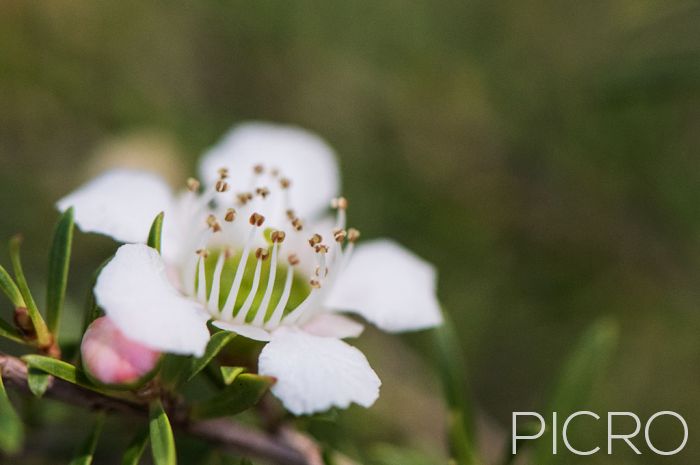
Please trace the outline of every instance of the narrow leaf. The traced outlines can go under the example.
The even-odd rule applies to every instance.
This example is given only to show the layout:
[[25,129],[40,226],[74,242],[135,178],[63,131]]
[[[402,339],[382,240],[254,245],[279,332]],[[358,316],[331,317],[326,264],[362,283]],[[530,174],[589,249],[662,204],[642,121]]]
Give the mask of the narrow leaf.
[[30,390],[34,395],[38,397],[42,397],[49,385],[50,375],[40,370],[30,367],[28,371],[27,380],[28,385]]
[[91,465],[96,447],[105,422],[105,416],[104,412],[100,412],[97,417],[96,421],[89,436],[81,446],[75,458],[71,461],[69,465]]
[[214,334],[213,334],[208,343],[204,354],[201,358],[193,359],[187,379],[189,381],[194,378],[197,374],[213,360],[225,346],[235,338],[237,334],[226,331],[220,331]]
[[50,331],[56,336],[59,328],[61,312],[64,304],[69,268],[73,234],[74,226],[74,211],[72,207],[63,213],[58,222],[55,229],[49,259],[49,265],[46,308],[47,314],[47,324]]
[[150,229],[148,238],[147,245],[155,249],[160,253],[161,251],[161,244],[162,232],[164,216],[164,212],[160,212],[155,218],[152,224]]
[[5,321],[0,319],[0,337],[4,337],[18,343],[24,343],[26,342],[16,328],[15,328]]
[[159,399],[150,404],[150,417],[149,426],[152,454],[155,465],[177,465],[176,452],[173,434],[169,420]]
[[31,293],[22,268],[20,254],[21,236],[14,236],[10,242],[10,255],[17,284],[24,301],[26,302],[28,314],[34,326],[38,343],[41,347],[51,345],[51,336],[44,320],[40,313],[33,297]]
[[[562,416],[566,416],[575,411],[580,410],[589,401],[591,392],[596,382],[603,374],[609,362],[616,347],[618,333],[616,321],[606,318],[596,322],[588,329],[572,352],[563,366],[562,372],[555,387],[548,411],[557,413]],[[543,465],[552,465],[567,462],[564,454],[555,455],[551,454],[552,430],[548,429],[536,444],[534,464]]]
[[443,325],[434,330],[435,344],[437,351],[437,365],[442,379],[444,392],[448,409],[447,421],[449,449],[453,460],[460,465],[471,465],[478,464],[479,460],[476,455],[473,421],[473,412],[468,398],[465,394],[466,390],[466,374],[464,370],[466,364],[463,359],[463,353],[451,321],[445,316]]
[[69,363],[49,357],[35,354],[22,356],[22,358],[30,369],[30,373],[34,372],[53,376],[62,380],[100,393],[105,394],[128,401],[138,401],[134,394],[128,391],[116,391],[98,386],[94,385],[83,371],[77,367]]
[[0,266],[0,289],[8,298],[11,301],[15,308],[22,307],[26,307],[26,305],[20,291],[12,278],[9,274],[4,267]]
[[258,403],[260,399],[274,382],[274,378],[252,374],[240,374],[235,379],[232,384],[228,386],[219,394],[205,401],[194,406],[192,412],[192,416],[200,419],[234,415],[244,411]]
[[74,384],[79,384],[85,381],[82,375],[76,367],[66,362],[49,357],[31,354],[21,357],[30,368],[38,370]]
[[138,465],[139,462],[145,450],[149,440],[149,428],[145,428],[136,435],[127,448],[122,459],[121,465]]
[[24,428],[21,420],[15,411],[13,406],[10,401],[5,390],[1,376],[0,379],[0,451],[10,455],[20,451],[24,437]]
[[245,372],[246,369],[243,367],[230,367],[224,366],[220,368],[221,374],[225,384],[228,385],[232,384],[239,375]]

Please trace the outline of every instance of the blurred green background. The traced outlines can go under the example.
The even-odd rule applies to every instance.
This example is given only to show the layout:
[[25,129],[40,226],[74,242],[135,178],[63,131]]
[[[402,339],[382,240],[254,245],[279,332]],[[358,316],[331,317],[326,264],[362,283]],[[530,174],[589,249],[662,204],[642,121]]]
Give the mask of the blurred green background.
[[[235,122],[256,119],[297,124],[321,134],[338,150],[351,221],[368,237],[391,236],[437,265],[440,272],[439,295],[458,328],[488,458],[500,453],[513,410],[544,410],[563,361],[585,329],[601,316],[614,315],[620,326],[620,343],[606,375],[598,381],[580,410],[633,410],[644,419],[658,410],[676,410],[687,419],[691,433],[688,448],[676,457],[624,454],[565,457],[565,463],[610,464],[697,464],[700,456],[696,427],[700,422],[700,308],[700,3],[695,1],[621,0],[614,1],[446,0],[429,2],[381,1],[165,1],[1,0],[0,17],[0,239],[24,232],[26,265],[32,281],[41,285],[56,200],[91,176],[116,163],[162,169],[177,184],[195,170],[197,157]],[[442,402],[426,334],[394,338],[371,331],[358,342],[384,381],[382,397],[371,411],[357,408],[311,425],[320,437],[370,464],[440,463],[445,457]],[[26,407],[35,425],[25,455],[2,463],[63,463],[81,440],[88,414],[48,403],[47,412]],[[91,272],[114,247],[110,240],[79,234],[75,243],[68,317],[78,321]],[[130,426],[113,419],[98,463],[114,463]],[[659,423],[653,439],[672,448],[678,443],[678,427]],[[207,463],[208,454],[201,444],[182,444],[181,448],[199,458],[186,463]],[[582,446],[604,445],[604,437],[592,430],[580,437]]]

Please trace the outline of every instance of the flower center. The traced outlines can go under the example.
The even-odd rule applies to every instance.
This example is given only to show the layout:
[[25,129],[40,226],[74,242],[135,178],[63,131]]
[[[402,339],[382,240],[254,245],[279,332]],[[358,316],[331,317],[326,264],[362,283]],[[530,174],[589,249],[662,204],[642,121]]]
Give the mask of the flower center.
[[[272,268],[273,264],[271,258],[264,259],[249,256],[244,266],[235,302],[232,300],[234,317],[239,314],[249,299],[250,304],[245,316],[245,323],[252,323],[260,312],[265,311],[263,321],[267,322],[279,305],[283,317],[299,306],[308,296],[311,290],[308,279],[288,262],[276,263],[274,273]],[[229,250],[218,249],[208,253],[204,259],[204,274],[206,282],[206,298],[202,300],[215,315],[223,310],[232,292],[237,270],[242,258],[242,249],[234,254]],[[195,278],[195,286],[199,296],[199,272]],[[265,299],[266,303],[264,311],[261,304]],[[272,251],[273,246],[266,250],[269,255]],[[288,279],[291,283],[286,290]]]
[[191,237],[192,250],[184,262],[184,282],[190,286],[185,291],[204,306],[215,319],[240,324],[249,324],[270,330],[282,324],[292,324],[304,322],[320,310],[320,299],[328,290],[346,264],[359,234],[355,229],[345,230],[347,201],[343,198],[334,199],[330,206],[337,210],[335,226],[330,232],[309,232],[303,220],[296,215],[289,199],[290,180],[274,169],[267,171],[261,166],[255,166],[247,190],[232,193],[227,168],[219,169],[219,178],[212,187],[201,192],[199,182],[193,179],[188,180],[187,218],[189,224],[199,224],[201,229]]

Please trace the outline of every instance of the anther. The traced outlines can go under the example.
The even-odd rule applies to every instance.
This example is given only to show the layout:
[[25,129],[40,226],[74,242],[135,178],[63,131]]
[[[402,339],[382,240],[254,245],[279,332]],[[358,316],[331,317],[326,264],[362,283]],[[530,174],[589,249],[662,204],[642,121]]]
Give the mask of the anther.
[[222,193],[228,191],[229,187],[228,183],[222,179],[221,179],[216,182],[215,188],[217,192]]
[[295,266],[299,264],[301,262],[296,254],[290,254],[288,258],[288,262],[291,266]]
[[260,260],[266,260],[269,256],[269,252],[267,249],[261,248],[257,248],[255,254],[256,258]]
[[196,252],[196,254],[202,258],[206,258],[205,259],[209,256],[209,251],[206,249],[197,249]]
[[312,288],[319,289],[321,286],[321,284],[319,280],[315,279],[311,279],[309,282],[309,283]]
[[275,230],[277,231],[272,232],[271,237],[272,242],[275,243],[282,243],[286,237],[286,233],[283,231]]
[[200,182],[196,179],[191,177],[186,180],[187,189],[192,192],[196,192],[198,191],[200,187]]
[[256,164],[253,168],[254,173],[258,175],[263,173],[264,172],[264,168],[263,165],[259,164],[257,166]]
[[348,202],[346,198],[342,197],[340,197],[332,199],[331,203],[331,207],[335,209],[347,209],[348,205]]
[[303,229],[303,225],[302,221],[298,218],[294,218],[292,221],[292,225],[296,231],[300,231]]
[[241,205],[244,205],[248,202],[253,199],[253,195],[251,193],[245,192],[244,193],[240,193],[236,195],[236,196],[238,200]]
[[257,188],[256,190],[256,194],[260,196],[264,199],[270,194],[270,192],[268,188],[264,187],[260,188]]
[[272,168],[270,172],[270,174],[274,177],[280,176],[279,175],[279,169],[275,168]]
[[347,236],[349,242],[353,243],[357,241],[359,239],[360,235],[360,231],[354,228],[350,228],[348,231]]
[[280,185],[282,189],[288,189],[291,185],[291,180],[288,178],[281,178],[280,181]]
[[333,233],[335,241],[339,243],[343,243],[347,236],[347,232],[344,230],[340,229],[336,229]]
[[286,211],[286,215],[288,219],[293,220],[297,217],[296,216],[294,210],[290,209],[289,209],[287,210]]
[[224,167],[218,169],[218,172],[220,179],[224,179],[228,178],[229,174],[229,172],[228,168]]
[[221,226],[219,222],[215,216],[210,214],[207,218],[207,226],[211,228],[213,232],[218,232],[222,230]]
[[313,235],[308,241],[311,246],[311,247],[315,247],[316,245],[320,244],[322,240],[322,236],[317,233]]
[[327,246],[322,244],[319,244],[314,247],[315,252],[317,253],[324,254],[328,253],[328,249],[329,250]]
[[224,220],[227,222],[232,222],[235,220],[236,216],[236,210],[232,208],[228,208],[224,216]]
[[261,227],[265,220],[264,216],[258,213],[253,213],[250,217],[249,221],[251,225]]
[[227,246],[224,250],[224,258],[227,259],[231,258],[234,254],[234,250],[232,248],[228,247]]

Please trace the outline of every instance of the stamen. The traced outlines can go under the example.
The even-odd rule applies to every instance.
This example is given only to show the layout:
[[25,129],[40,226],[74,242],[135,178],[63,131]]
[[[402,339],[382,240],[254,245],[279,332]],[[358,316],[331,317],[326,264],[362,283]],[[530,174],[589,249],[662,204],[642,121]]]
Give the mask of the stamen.
[[240,205],[245,205],[250,201],[253,199],[253,195],[251,193],[247,192],[242,192],[244,193],[240,193],[236,194],[236,197]]
[[337,243],[342,244],[345,240],[347,236],[347,232],[345,230],[341,229],[336,229],[333,231],[334,239]]
[[216,182],[215,187],[216,191],[220,193],[222,193],[228,191],[229,187],[228,183],[222,179],[221,179]]
[[253,167],[253,170],[256,175],[261,175],[264,171],[264,166],[260,164],[258,164]]
[[355,242],[359,239],[360,235],[360,231],[354,228],[350,228],[348,231],[348,240],[351,244]]
[[259,286],[262,263],[267,256],[267,250],[258,248],[256,251],[257,262],[254,274],[252,286],[248,296],[243,305],[234,319],[235,322],[240,323],[245,323],[248,312],[251,308]]
[[209,214],[207,218],[207,224],[210,229],[215,233],[221,231],[221,225],[217,219],[213,214]]
[[294,274],[294,266],[300,263],[296,255],[290,255],[288,260],[290,265],[288,268],[284,287],[282,295],[269,320],[265,327],[270,330],[276,328],[282,320],[283,314],[290,297]]
[[315,247],[316,245],[320,244],[322,240],[322,236],[319,234],[317,233],[313,235],[308,241],[311,246],[311,247]]
[[219,168],[217,172],[218,172],[220,179],[225,179],[229,177],[229,169],[225,167],[220,167],[222,168]]
[[265,220],[265,217],[262,215],[258,213],[253,213],[250,218],[249,220],[250,224],[256,226],[261,227]]
[[294,218],[292,221],[292,225],[296,231],[300,231],[303,229],[303,225],[301,220],[298,218]]
[[258,227],[262,225],[264,221],[264,217],[255,212],[250,218],[250,222],[253,226],[246,241],[239,263],[238,263],[234,279],[224,306],[221,312],[223,317],[229,319],[233,317],[233,312],[240,288],[250,250],[254,241],[256,231]]
[[291,185],[291,180],[287,178],[281,178],[280,181],[280,187],[283,189],[288,189]]
[[200,183],[197,179],[191,177],[189,178],[188,178],[186,183],[187,187],[187,189],[191,192],[197,192],[199,189],[201,184]]
[[205,268],[205,261],[208,256],[208,251],[205,249],[198,249],[196,253],[200,257],[198,261],[198,279],[197,298],[200,303],[206,304],[206,298],[207,286]]
[[278,248],[283,239],[279,240],[279,233],[285,234],[279,230],[272,233],[273,246],[272,251],[272,256],[266,289],[262,300],[252,325],[260,326],[263,324],[271,298],[275,282],[278,254]]
[[208,306],[208,310],[213,314],[218,314],[219,308],[221,278],[224,262],[230,255],[230,251],[227,250],[219,254],[212,279],[212,286],[209,297]]
[[256,194],[263,198],[263,199],[268,198],[266,197],[270,195],[270,191],[268,188],[264,187],[259,187],[261,188],[256,188]]
[[348,205],[347,199],[343,197],[339,197],[332,200],[331,203],[332,208],[337,209],[336,227],[340,229],[344,229],[346,225],[346,212]]
[[230,223],[234,221],[237,213],[235,209],[231,208],[228,208],[225,214],[224,219],[225,221]]
[[286,236],[286,234],[284,231],[276,230],[277,231],[273,231],[271,235],[271,239],[273,243],[279,243],[283,242]]
[[[326,255],[328,251],[328,247],[324,245],[320,244],[315,247],[315,251],[317,255],[318,265],[315,271],[316,276],[322,279],[326,277],[328,273],[328,270],[326,264]],[[320,282],[319,285],[320,288]]]

